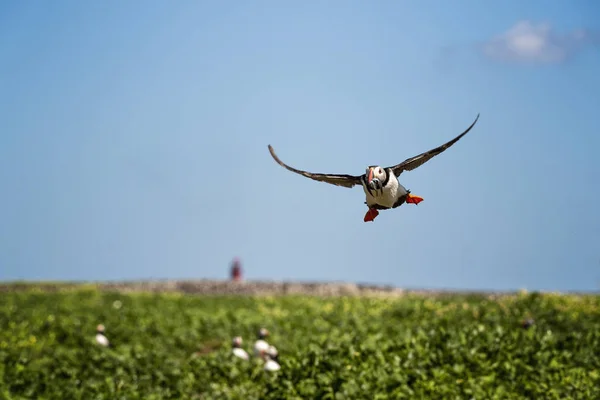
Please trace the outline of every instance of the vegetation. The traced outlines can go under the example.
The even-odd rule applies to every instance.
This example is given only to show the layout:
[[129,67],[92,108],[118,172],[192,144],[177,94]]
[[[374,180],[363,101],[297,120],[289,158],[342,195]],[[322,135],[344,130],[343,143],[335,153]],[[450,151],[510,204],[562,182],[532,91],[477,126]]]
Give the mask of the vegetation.
[[[9,399],[394,399],[599,399],[600,391],[600,296],[585,296],[527,293],[499,297],[452,295],[433,297],[411,295],[394,299],[375,298],[257,297],[216,297],[169,294],[132,294],[108,293],[86,288],[52,293],[31,290],[0,293],[0,398]],[[230,341],[236,335],[243,336],[245,348],[250,352],[258,329],[263,325],[272,333],[267,339],[279,349],[281,371],[265,372],[258,360],[246,361],[232,357]],[[113,346],[106,348],[94,344],[95,328],[101,322]],[[536,322],[526,330],[520,322],[531,316]]]

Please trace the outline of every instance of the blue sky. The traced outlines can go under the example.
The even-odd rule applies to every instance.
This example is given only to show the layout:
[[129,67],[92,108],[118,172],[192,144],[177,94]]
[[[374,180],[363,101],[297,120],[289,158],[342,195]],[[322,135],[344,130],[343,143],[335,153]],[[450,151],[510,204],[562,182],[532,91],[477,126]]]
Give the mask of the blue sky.
[[[378,1],[283,2],[111,1],[4,2],[0,7],[0,257],[0,280],[106,280],[176,278],[226,278],[231,258],[241,257],[246,279],[371,282],[405,287],[556,290],[597,290],[600,285],[600,164],[595,154],[600,145],[598,108],[600,88],[600,5],[592,0],[551,3],[543,1],[489,3],[463,0],[410,2]],[[373,224],[362,222],[366,210],[362,188],[347,189],[305,179],[276,165],[266,147],[271,143],[283,161],[313,172],[361,174],[368,164],[391,165],[441,144],[467,128],[478,113],[482,114],[475,128],[451,149],[414,171],[403,174],[400,181],[425,202],[381,213]]]

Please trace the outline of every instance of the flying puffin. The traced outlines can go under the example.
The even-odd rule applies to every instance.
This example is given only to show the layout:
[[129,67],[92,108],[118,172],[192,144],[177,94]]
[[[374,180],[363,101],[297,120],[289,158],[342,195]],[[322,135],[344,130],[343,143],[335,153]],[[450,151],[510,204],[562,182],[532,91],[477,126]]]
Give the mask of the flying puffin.
[[333,185],[351,188],[356,185],[362,185],[366,198],[366,204],[369,209],[364,218],[364,222],[373,221],[378,215],[380,210],[394,209],[405,203],[418,204],[424,199],[414,195],[399,182],[398,178],[402,172],[414,170],[450,147],[471,130],[479,118],[478,113],[476,119],[465,131],[445,144],[406,160],[396,165],[386,168],[375,165],[367,166],[365,174],[356,176],[345,174],[333,174],[313,173],[291,167],[280,160],[269,143],[268,148],[272,156],[277,163],[288,170],[317,181],[325,182]]

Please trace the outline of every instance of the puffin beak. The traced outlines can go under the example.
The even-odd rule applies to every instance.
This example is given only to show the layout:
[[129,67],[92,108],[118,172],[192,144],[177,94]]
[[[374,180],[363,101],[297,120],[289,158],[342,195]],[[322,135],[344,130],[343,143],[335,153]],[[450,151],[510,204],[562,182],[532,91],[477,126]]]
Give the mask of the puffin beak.
[[381,185],[378,179],[373,177],[374,173],[374,169],[370,168],[369,170],[367,179],[368,185],[372,190],[377,190],[381,189]]

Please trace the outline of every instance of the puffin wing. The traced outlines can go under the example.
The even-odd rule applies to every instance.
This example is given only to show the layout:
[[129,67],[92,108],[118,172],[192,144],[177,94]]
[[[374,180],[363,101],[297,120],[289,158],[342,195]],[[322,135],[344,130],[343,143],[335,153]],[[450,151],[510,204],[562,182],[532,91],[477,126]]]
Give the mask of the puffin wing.
[[277,163],[286,169],[314,180],[328,183],[333,185],[351,188],[356,185],[360,185],[361,183],[360,176],[356,176],[345,174],[331,174],[313,173],[297,169],[290,166],[281,161],[275,153],[272,146],[268,145],[269,150],[271,155]]
[[404,171],[410,171],[415,169],[422,165],[437,155],[443,152],[454,144],[473,128],[479,117],[479,113],[476,118],[472,124],[463,132],[455,138],[440,146],[418,155],[407,159],[401,163],[394,166],[390,167],[396,176],[398,176]]

